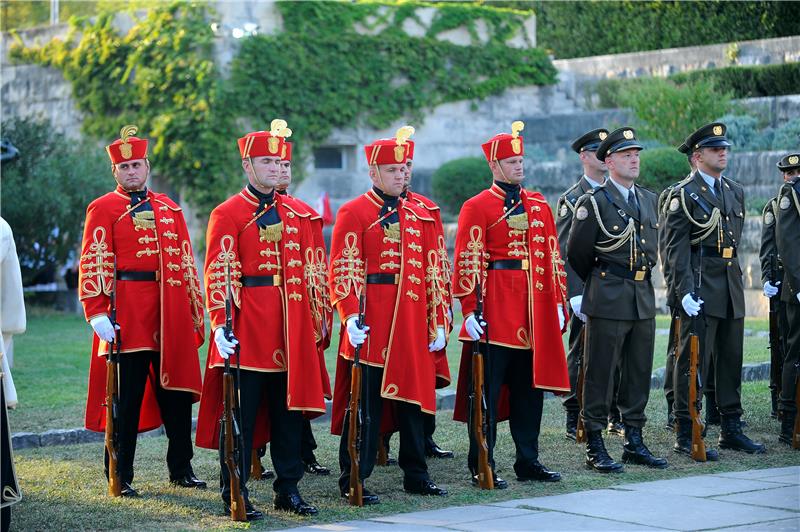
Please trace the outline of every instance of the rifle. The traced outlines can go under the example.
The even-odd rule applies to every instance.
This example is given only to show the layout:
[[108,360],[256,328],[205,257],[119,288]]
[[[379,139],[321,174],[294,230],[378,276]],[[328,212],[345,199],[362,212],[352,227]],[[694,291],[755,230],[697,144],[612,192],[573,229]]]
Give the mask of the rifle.
[[[696,331],[696,325],[699,314],[691,318],[691,330],[689,338],[690,344],[689,377],[689,394],[688,403],[689,413],[692,425],[692,435],[691,456],[694,461],[706,462],[706,450],[702,435],[704,426],[700,416],[701,407],[699,390],[703,389],[699,371],[699,363],[700,352],[699,337]],[[696,301],[702,281],[702,245],[699,246],[698,279],[695,292],[692,296]]]
[[[770,384],[775,387],[772,391],[773,397],[780,397],[781,386],[782,382],[783,358],[784,354],[783,349],[783,339],[780,332],[779,323],[779,309],[780,303],[778,295],[769,298],[769,338],[770,360]],[[777,258],[776,253],[770,253],[770,282],[774,287],[780,281],[778,273]],[[778,418],[780,419],[781,415],[780,409],[777,409]],[[773,401],[773,407],[776,405]]]
[[251,461],[250,478],[253,478],[257,480],[261,480],[263,473],[263,468],[261,463],[258,449],[253,448],[251,454]]
[[[228,470],[230,487],[230,513],[232,521],[247,521],[245,505],[240,484],[241,451],[243,448],[239,426],[235,417],[237,392],[236,387],[230,367],[229,357],[224,359],[223,386],[223,412],[220,422],[222,434],[224,461]],[[226,263],[226,293],[225,306],[226,320],[224,328],[225,336],[229,341],[233,339],[232,316],[232,296],[230,266]],[[238,358],[239,350],[238,343],[234,352]]]
[[585,378],[585,350],[587,346],[587,325],[585,322],[582,329],[581,338],[582,343],[578,365],[578,374],[576,382],[576,398],[580,412],[576,427],[576,443],[585,443],[587,439],[582,413],[583,407],[583,389]]
[[[363,507],[363,489],[360,477],[360,454],[362,439],[361,428],[362,408],[361,404],[362,384],[362,366],[360,360],[361,344],[355,348],[354,360],[351,370],[351,381],[350,398],[347,410],[349,422],[347,447],[350,460],[350,470],[348,499],[349,505]],[[357,325],[359,329],[363,328],[365,314],[366,282],[359,297],[359,312],[357,320]]]
[[389,458],[387,448],[385,444],[386,434],[380,434],[378,441],[376,461],[376,465],[383,466],[388,465],[388,460]]
[[[470,411],[471,431],[478,448],[478,459],[477,470],[478,484],[480,488],[489,490],[494,489],[493,473],[489,461],[489,449],[487,439],[488,428],[487,417],[487,405],[484,393],[484,360],[479,348],[479,340],[472,342],[472,387],[470,397]],[[476,304],[475,315],[478,320],[482,320],[483,310],[482,288],[479,281],[475,289],[476,297]],[[487,354],[488,352],[488,325],[485,331]]]
[[[673,318],[672,316],[674,327],[673,340],[673,344],[671,352],[674,357],[673,365],[677,366],[680,350],[680,333],[681,321],[680,312],[676,309],[673,313]],[[673,427],[676,432],[678,429],[678,424],[673,420]],[[674,396],[673,398],[673,402],[671,406],[674,408]]]
[[792,435],[792,447],[795,449],[800,449],[800,363],[795,363],[795,370],[796,374],[795,381],[795,386],[796,390],[795,397],[795,404],[798,409],[795,418]]
[[113,341],[109,343],[109,350],[106,362],[106,395],[105,400],[106,414],[105,437],[105,447],[108,458],[108,494],[113,497],[121,497],[121,481],[118,470],[118,460],[119,438],[118,432],[119,404],[118,364],[121,351],[121,333],[118,327],[116,298],[117,294],[117,261],[115,255],[113,269],[113,283],[110,298],[110,321],[114,330],[115,337]]

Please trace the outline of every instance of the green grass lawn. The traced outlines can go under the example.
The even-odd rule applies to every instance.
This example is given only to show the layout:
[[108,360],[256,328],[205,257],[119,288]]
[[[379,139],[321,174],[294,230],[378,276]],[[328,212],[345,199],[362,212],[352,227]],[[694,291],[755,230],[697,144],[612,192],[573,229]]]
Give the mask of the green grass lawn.
[[[33,307],[29,312],[27,333],[15,337],[15,366],[12,370],[19,397],[19,407],[9,413],[12,431],[42,432],[48,429],[82,427],[88,381],[89,352],[91,345],[91,329],[81,316],[54,312]],[[748,336],[744,338],[744,363],[755,363],[769,360],[768,341],[766,337]],[[461,325],[459,318],[447,349],[448,358],[454,387],[460,358],[461,344],[456,338]],[[667,341],[667,335],[657,335],[653,367],[664,367]],[[326,352],[326,362],[331,378],[335,377],[335,360],[337,344],[336,340]],[[747,318],[745,327],[754,330],[768,330],[768,320]],[[657,329],[669,329],[669,318],[666,316],[658,316]],[[198,354],[203,368],[206,356],[205,345]],[[339,326],[337,318],[334,324],[337,340]]]

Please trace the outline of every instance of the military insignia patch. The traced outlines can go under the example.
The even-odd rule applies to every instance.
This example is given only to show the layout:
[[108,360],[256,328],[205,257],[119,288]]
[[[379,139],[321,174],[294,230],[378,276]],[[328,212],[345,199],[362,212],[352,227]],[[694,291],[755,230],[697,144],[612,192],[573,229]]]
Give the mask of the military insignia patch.
[[768,226],[773,224],[775,220],[775,218],[772,212],[766,212],[764,216],[764,221],[763,219],[764,224]]
[[568,209],[566,205],[564,203],[561,208],[559,212],[559,215],[562,217],[566,216],[568,212]]
[[785,210],[789,208],[790,206],[790,200],[788,196],[783,196],[780,201],[779,205],[780,209]]
[[588,216],[588,210],[584,207],[582,206],[578,208],[576,212],[576,216],[578,220],[583,220],[587,218]]
[[677,211],[679,209],[680,203],[678,199],[679,198],[673,198],[670,202],[669,206],[669,210],[673,212]]

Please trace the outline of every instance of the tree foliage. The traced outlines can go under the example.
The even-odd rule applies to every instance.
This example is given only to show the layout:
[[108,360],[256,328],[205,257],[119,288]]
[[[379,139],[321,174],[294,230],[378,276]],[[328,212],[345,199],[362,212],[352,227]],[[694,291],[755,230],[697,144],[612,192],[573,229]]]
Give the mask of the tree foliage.
[[449,161],[437,169],[431,176],[432,193],[445,213],[454,214],[459,212],[464,202],[488,187],[492,182],[492,175],[485,159],[478,157],[470,157]]

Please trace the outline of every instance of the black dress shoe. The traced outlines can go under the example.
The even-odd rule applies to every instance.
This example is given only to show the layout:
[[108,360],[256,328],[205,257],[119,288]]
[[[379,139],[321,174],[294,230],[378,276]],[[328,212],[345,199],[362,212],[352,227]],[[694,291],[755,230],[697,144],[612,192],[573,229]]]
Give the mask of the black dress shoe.
[[589,431],[587,435],[586,452],[586,457],[585,461],[587,468],[593,469],[601,473],[620,473],[624,471],[624,466],[611,458],[606,449],[603,441],[601,431]]
[[448,493],[446,489],[438,487],[431,479],[412,482],[404,481],[404,490],[409,493],[414,494],[421,495],[446,496]]
[[[493,471],[493,480],[494,488],[502,490],[503,489],[507,489],[508,485],[507,481],[497,476],[497,474]],[[479,486],[478,474],[474,474],[471,478],[472,486]]]
[[668,467],[668,463],[666,459],[654,456],[643,442],[641,427],[626,426],[624,439],[622,461],[625,463],[632,463],[658,469],[663,469]]
[[330,474],[330,470],[318,463],[316,459],[308,462],[304,462],[305,471],[311,474],[322,476],[326,476]]
[[139,495],[138,491],[131,486],[129,482],[121,482],[121,497],[138,497]]
[[274,509],[292,512],[298,515],[305,516],[316,515],[318,512],[317,508],[305,502],[299,494],[300,493],[281,493],[275,495],[274,502]]
[[275,473],[273,471],[263,468],[262,469],[262,473],[260,479],[261,480],[266,480],[271,479],[275,477]]
[[208,488],[206,482],[198,479],[194,473],[189,473],[179,478],[171,479],[170,482],[174,485],[186,488],[204,489]]
[[[247,502],[246,501],[245,506],[246,519],[249,521],[261,520],[265,517],[262,512],[254,508],[251,503]],[[230,506],[226,503],[224,506],[224,513],[226,516],[230,516],[231,512]]]
[[[380,503],[378,495],[374,494],[364,487],[362,487],[362,502],[364,506],[371,505],[376,505]],[[340,491],[341,497],[348,500],[348,493],[345,489],[345,491]]]
[[534,461],[518,471],[517,474],[517,480],[522,482],[526,481],[557,482],[561,480],[561,476],[560,473],[551,471],[545,468],[542,464],[537,461]]
[[441,449],[438,445],[434,443],[433,446],[426,448],[426,457],[441,458],[454,458],[454,451],[445,450]]

